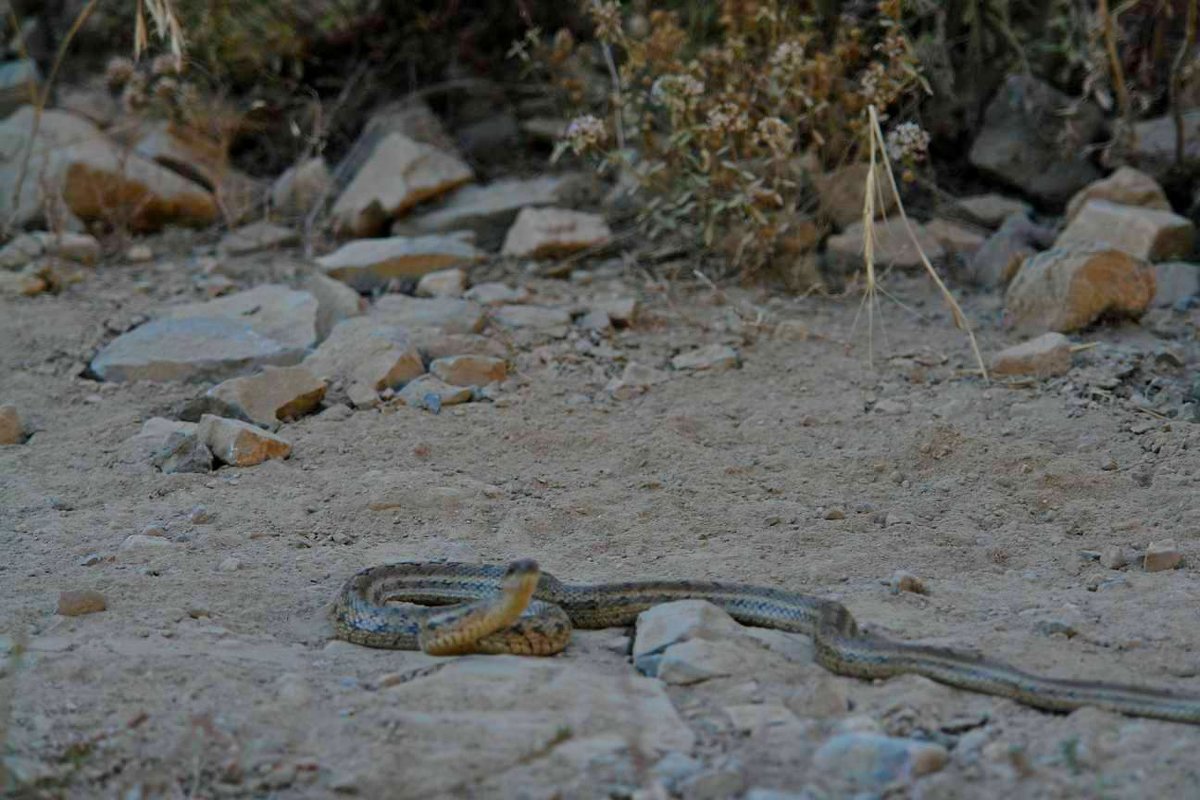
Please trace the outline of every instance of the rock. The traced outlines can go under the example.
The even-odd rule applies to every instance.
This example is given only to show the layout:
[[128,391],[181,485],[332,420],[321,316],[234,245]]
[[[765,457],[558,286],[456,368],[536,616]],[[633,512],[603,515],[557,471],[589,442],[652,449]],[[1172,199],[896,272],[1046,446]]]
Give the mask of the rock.
[[531,258],[548,258],[566,255],[586,249],[604,246],[612,239],[611,231],[601,215],[555,208],[526,208],[521,210],[506,235],[501,253],[508,256]]
[[18,445],[24,443],[26,436],[25,427],[18,409],[12,405],[0,405],[0,445]]
[[657,780],[663,784],[668,791],[676,791],[681,781],[703,772],[704,766],[702,762],[679,752],[670,752],[651,768],[651,775]]
[[385,230],[389,222],[419,203],[446,193],[473,180],[473,171],[455,155],[416,141],[400,133],[390,133],[382,139],[334,204],[332,211],[337,231],[342,236],[364,237],[377,235]]
[[1065,221],[1069,224],[1090,200],[1103,200],[1122,205],[1135,206],[1171,212],[1171,206],[1161,186],[1150,175],[1128,166],[1121,166],[1108,177],[1092,183],[1079,191],[1070,200],[1065,211]]
[[[864,198],[870,165],[864,162],[858,162],[831,171],[814,179],[821,214],[830,220],[839,228],[844,228],[856,222],[862,225]],[[886,216],[896,209],[896,198],[889,188],[880,192],[883,198],[882,207],[875,208],[877,217]],[[876,168],[876,185],[882,187],[887,185],[887,174],[879,164]]]
[[960,198],[955,201],[955,207],[963,212],[974,221],[988,228],[997,228],[1012,215],[1017,214],[1026,217],[1034,211],[1028,203],[1001,195],[990,193],[988,194]]
[[455,153],[455,143],[445,130],[440,120],[425,101],[420,96],[412,96],[387,103],[372,111],[362,132],[345,158],[337,167],[336,172],[339,189],[343,188],[358,173],[380,144],[389,134],[398,133],[416,142],[432,147],[449,154]]
[[534,140],[553,145],[560,141],[563,137],[569,124],[567,120],[553,117],[537,116],[523,120],[520,124],[522,132]]
[[[923,266],[919,251],[923,252],[932,264],[945,257],[945,251],[939,241],[923,226],[915,221],[911,223],[917,244],[915,246],[902,220],[897,217],[876,221],[873,226],[874,246],[874,262],[877,268],[917,269]],[[829,237],[826,243],[828,257],[840,268],[847,271],[855,271],[864,265],[865,227],[859,222],[847,226],[842,233]]]
[[316,410],[325,396],[326,384],[304,366],[276,367],[268,367],[256,375],[230,379],[210,389],[206,395],[221,404],[222,415],[238,418],[275,431],[281,422],[298,418]]
[[632,653],[634,665],[641,673],[653,676],[658,674],[658,668],[663,654],[668,648],[687,641],[700,640],[718,641],[736,639],[744,636],[744,629],[727,612],[710,602],[703,600],[680,600],[655,606],[638,615]]
[[239,256],[267,250],[272,250],[299,244],[301,235],[295,230],[268,222],[260,221],[243,226],[230,232],[223,237],[218,246],[218,253],[228,256]]
[[831,507],[825,511],[822,517],[823,519],[832,521],[843,520],[846,515],[844,509],[837,507]]
[[95,264],[101,256],[101,246],[95,238],[87,234],[64,232],[60,233],[42,232],[19,234],[0,251],[0,267],[12,269],[20,268],[39,256],[46,255],[85,264]]
[[683,780],[679,785],[679,790],[682,795],[690,800],[723,800],[739,795],[745,784],[745,780],[736,762],[725,768],[706,771]]
[[[606,798],[614,784],[598,779],[595,771],[624,751],[640,753],[648,766],[667,752],[691,751],[696,737],[680,717],[661,683],[648,678],[555,659],[491,656],[443,660],[435,673],[382,690],[379,700],[380,709],[400,710],[408,759],[428,768],[413,772],[410,764],[391,766],[361,780],[360,793],[367,797],[391,797],[402,775],[405,796],[442,797],[455,794],[465,780],[478,789],[474,794],[490,797],[525,797],[531,787],[550,786],[569,798]],[[461,725],[461,708],[473,709],[473,724]],[[482,781],[498,781],[512,771],[513,783],[483,786]],[[553,771],[549,780],[546,773],[524,771],[536,767]],[[583,773],[590,779],[566,790]],[[384,718],[365,711],[375,726]],[[636,773],[630,768],[628,777],[637,787]],[[536,796],[548,796],[554,792],[536,792]]]
[[119,551],[134,551],[173,550],[178,546],[166,537],[141,534],[131,534],[124,539],[119,547]]
[[1119,545],[1109,545],[1102,550],[1099,559],[1099,563],[1106,568],[1115,570],[1120,569],[1129,563],[1124,551]]
[[31,297],[51,290],[52,286],[45,270],[38,266],[32,264],[20,273],[0,272],[0,296],[21,297]]
[[926,231],[936,239],[947,253],[965,258],[971,257],[983,247],[987,237],[977,229],[964,224],[941,218],[935,218],[924,226]]
[[753,669],[745,651],[745,646],[728,641],[691,640],[669,647],[658,660],[654,676],[670,685],[689,685],[717,678],[752,673]]
[[813,756],[811,778],[817,782],[834,787],[866,792],[880,791],[894,782],[910,782],[914,779],[940,770],[947,763],[949,756],[945,748],[936,744],[909,739],[890,737],[872,733],[842,733],[823,743]]
[[1150,543],[1147,547],[1143,562],[1144,569],[1148,572],[1155,572],[1175,569],[1182,561],[1183,557],[1174,540],[1169,539]]
[[7,117],[23,105],[30,101],[31,93],[40,91],[41,78],[36,61],[26,58],[18,60],[0,63],[0,117]]
[[661,371],[634,361],[629,361],[620,376],[613,379],[606,385],[605,389],[614,399],[623,400],[630,399],[646,392],[652,386],[670,380],[670,375]]
[[33,234],[23,233],[17,235],[0,250],[0,268],[14,270],[22,268],[44,253],[43,239]]
[[465,293],[467,280],[465,272],[460,269],[454,268],[428,273],[422,276],[418,282],[415,294],[419,297],[460,297]]
[[230,572],[239,570],[242,564],[241,560],[233,556],[228,556],[221,561],[218,565],[218,570],[224,572]]
[[464,294],[464,298],[485,306],[492,306],[524,303],[529,299],[530,295],[529,291],[523,287],[514,289],[501,282],[484,282],[473,286]]
[[126,260],[131,263],[145,263],[153,260],[154,256],[153,250],[147,245],[143,244],[136,244],[129,247],[125,254]]
[[282,285],[264,284],[245,291],[208,301],[168,307],[160,316],[164,319],[179,320],[204,318],[227,321],[234,325],[246,323],[256,332],[286,347],[291,363],[297,363],[317,341],[318,302],[315,297],[307,292],[294,290]]
[[170,433],[163,445],[153,454],[152,463],[164,473],[168,474],[183,473],[207,473],[213,469],[213,456],[207,445],[199,440],[195,432],[183,432],[177,431]]
[[732,348],[726,345],[712,344],[685,353],[681,353],[673,357],[671,361],[672,368],[677,370],[718,372],[737,368],[740,364],[738,353]]
[[520,139],[520,133],[516,119],[506,108],[496,108],[483,119],[460,128],[456,137],[458,146],[465,155],[472,159],[493,159],[509,154]]
[[634,298],[624,297],[598,301],[592,308],[603,311],[616,327],[629,327],[635,323],[639,310],[639,302]]
[[456,386],[482,386],[505,379],[507,375],[506,363],[503,359],[477,355],[456,355],[435,359],[430,365],[429,372],[449,384]]
[[47,199],[61,199],[71,214],[85,222],[120,223],[135,231],[156,230],[166,224],[202,226],[212,223],[219,216],[216,200],[207,189],[113,143],[91,123],[72,114],[51,109],[43,113],[38,138],[33,147],[27,174],[38,178],[24,181],[15,205],[13,196],[34,113],[27,105],[0,123],[0,213],[22,228],[43,218]]
[[57,614],[64,616],[81,616],[106,610],[106,598],[100,593],[93,590],[66,590],[59,593],[57,608]]
[[1054,239],[1054,231],[1034,223],[1022,212],[1008,217],[996,232],[990,236],[971,259],[964,277],[972,284],[986,288],[997,288],[1007,286],[1025,259],[1050,246]]
[[727,706],[723,709],[730,720],[735,731],[746,734],[752,734],[763,730],[768,727],[792,725],[798,722],[797,716],[785,706],[779,704],[763,703],[746,704]]
[[1101,176],[1087,158],[1084,146],[1097,139],[1103,129],[1103,114],[1089,102],[1077,102],[1048,84],[1030,75],[1015,74],[1008,77],[986,109],[983,125],[968,154],[969,161],[976,168],[1016,188],[1046,205],[1062,205],[1077,191]]
[[585,330],[592,331],[602,334],[609,334],[613,329],[613,324],[608,314],[604,310],[598,309],[593,309],[576,320],[576,326]]
[[106,88],[80,86],[68,87],[64,86],[58,90],[57,107],[84,118],[103,129],[111,126],[119,118],[120,110],[116,100]]
[[528,179],[503,179],[484,186],[466,186],[451,194],[444,202],[419,216],[398,221],[393,233],[435,233],[469,229],[475,233],[480,247],[486,250],[497,250],[501,245],[505,236],[521,209],[532,206],[549,206],[562,201],[566,178],[562,176],[551,175]]
[[883,415],[897,416],[909,413],[910,408],[909,404],[902,400],[891,398],[884,398],[877,401],[873,407],[874,412]]
[[270,200],[272,208],[278,213],[288,218],[301,218],[307,216],[315,205],[331,193],[333,184],[332,176],[324,158],[319,156],[307,160],[288,169],[277,178],[270,190]]
[[1155,293],[1154,272],[1150,266],[1127,253],[1105,246],[1093,246],[1050,250],[1025,260],[1006,292],[1006,306],[1018,327],[1023,330],[1068,332],[1083,328],[1103,316],[1138,317],[1145,311]]
[[346,284],[319,273],[313,273],[305,280],[303,288],[317,299],[318,305],[316,325],[318,341],[324,341],[339,322],[361,315],[367,308],[367,301]]
[[372,317],[357,317],[339,323],[330,335],[302,364],[308,371],[324,380],[341,384],[349,391],[362,398],[374,397],[375,393],[386,389],[399,387],[425,373],[424,363],[407,330],[399,325],[394,325]]
[[1077,244],[1106,243],[1138,258],[1150,261],[1160,261],[1185,257],[1191,253],[1195,234],[1195,226],[1190,220],[1168,211],[1112,203],[1106,200],[1092,199],[1084,205],[1056,241],[1055,247],[1066,247]]
[[91,371],[102,380],[119,382],[140,380],[159,381],[207,381],[220,380],[269,365],[283,365],[296,362],[296,350],[260,334],[247,324],[216,318],[154,320],[118,337],[101,350],[91,363]]
[[398,399],[408,406],[436,412],[440,411],[441,407],[469,402],[473,396],[472,388],[461,386],[451,386],[440,379],[430,375],[424,375],[406,384],[397,395]]
[[1173,307],[1180,303],[1200,294],[1200,265],[1187,262],[1168,262],[1154,265],[1156,290],[1152,305],[1159,308]]
[[401,325],[413,331],[420,329],[432,329],[449,334],[463,334],[478,333],[483,327],[485,318],[483,310],[480,306],[470,301],[451,298],[414,298],[403,295],[385,295],[379,299],[372,310],[372,316],[390,324]]
[[1071,344],[1069,339],[1060,333],[1049,332],[1023,343],[1007,348],[996,354],[992,361],[991,372],[995,375],[1029,375],[1037,377],[1050,377],[1066,374],[1071,368]]
[[492,322],[503,327],[516,329],[527,328],[542,330],[563,327],[571,324],[571,315],[564,309],[544,306],[528,305],[506,305],[495,308],[492,312],[490,318]]
[[424,331],[422,335],[416,337],[418,348],[427,362],[446,357],[464,355],[486,356],[498,359],[505,359],[508,355],[508,349],[500,342],[479,334],[442,334],[435,331]]
[[484,254],[475,248],[467,236],[461,234],[365,239],[348,243],[333,253],[315,260],[326,275],[344,282],[360,292],[368,292],[380,288],[393,278],[417,277],[439,270],[476,263],[484,258]]
[[[1134,123],[1131,150],[1127,155],[1133,165],[1161,182],[1165,182],[1176,168],[1176,127],[1172,114]],[[1200,109],[1190,109],[1183,112],[1183,122],[1185,142],[1183,164],[1179,165],[1184,171],[1193,170],[1200,164]]]
[[253,466],[269,459],[284,459],[291,455],[291,445],[284,439],[248,423],[207,414],[202,417],[197,429],[197,438],[208,446],[218,461],[234,466]]
[[925,582],[917,576],[905,570],[896,570],[888,580],[887,584],[893,594],[898,594],[902,592],[906,592],[923,595],[928,593]]

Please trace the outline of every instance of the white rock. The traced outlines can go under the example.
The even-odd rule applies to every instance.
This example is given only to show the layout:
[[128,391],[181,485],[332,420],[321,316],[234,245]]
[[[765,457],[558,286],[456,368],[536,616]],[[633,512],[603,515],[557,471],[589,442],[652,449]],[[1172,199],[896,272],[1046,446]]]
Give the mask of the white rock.
[[582,250],[607,244],[613,235],[604,219],[601,215],[554,208],[523,208],[507,234],[501,252],[505,255],[518,257],[545,258],[565,255]]
[[422,276],[418,282],[416,289],[417,297],[460,297],[465,293],[467,280],[465,271],[456,268],[428,273]]
[[381,287],[394,278],[416,278],[435,271],[476,263],[484,258],[484,254],[474,246],[469,236],[457,234],[447,234],[416,237],[396,237],[359,240],[346,244],[333,253],[315,260],[326,275],[341,281],[361,292],[368,292]]

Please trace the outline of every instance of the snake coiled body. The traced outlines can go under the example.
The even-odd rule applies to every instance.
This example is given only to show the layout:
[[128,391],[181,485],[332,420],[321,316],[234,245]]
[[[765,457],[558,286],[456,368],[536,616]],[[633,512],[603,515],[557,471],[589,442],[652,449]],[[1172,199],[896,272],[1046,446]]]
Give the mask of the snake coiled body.
[[[566,647],[573,627],[586,629],[631,626],[641,612],[661,603],[699,598],[717,605],[741,623],[811,636],[817,662],[834,673],[861,678],[884,678],[906,673],[917,674],[957,688],[1004,697],[1045,710],[1066,711],[1089,705],[1124,714],[1200,724],[1200,697],[1136,686],[1050,678],[1031,674],[974,653],[896,641],[860,630],[850,611],[837,601],[761,586],[689,580],[582,584],[565,583],[539,570],[535,562],[523,561],[507,566],[442,562],[399,563],[363,569],[347,581],[333,606],[332,617],[336,635],[350,642],[378,648],[421,649],[436,655],[476,652],[551,655]],[[392,606],[390,600],[432,607]]]

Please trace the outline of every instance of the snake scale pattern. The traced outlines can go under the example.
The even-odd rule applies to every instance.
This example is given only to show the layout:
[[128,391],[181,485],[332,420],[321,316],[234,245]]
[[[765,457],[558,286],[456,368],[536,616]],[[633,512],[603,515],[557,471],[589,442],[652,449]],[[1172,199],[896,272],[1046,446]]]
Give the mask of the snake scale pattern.
[[[1041,677],[974,653],[892,640],[861,630],[846,606],[832,600],[761,586],[687,580],[583,584],[567,584],[540,570],[535,562],[526,559],[505,566],[446,562],[407,562],[367,568],[348,579],[331,609],[336,636],[369,647],[423,650],[431,654],[502,653],[549,656],[567,647],[572,630],[632,626],[641,612],[658,604],[685,599],[704,599],[720,607],[740,623],[808,635],[813,639],[816,661],[836,674],[873,679],[912,673],[964,690],[1005,697],[1039,709],[1064,712],[1088,705],[1123,714],[1200,724],[1200,698],[1155,688]],[[416,604],[396,607],[388,602]]]

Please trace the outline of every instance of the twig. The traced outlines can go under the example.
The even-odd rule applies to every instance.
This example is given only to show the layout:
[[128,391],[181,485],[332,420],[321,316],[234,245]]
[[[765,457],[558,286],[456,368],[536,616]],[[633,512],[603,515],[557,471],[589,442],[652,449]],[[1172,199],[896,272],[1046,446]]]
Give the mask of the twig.
[[1170,74],[1169,100],[1175,128],[1175,164],[1182,167],[1186,140],[1181,100],[1183,76],[1183,70],[1187,56],[1194,46],[1196,39],[1197,11],[1197,0],[1189,0],[1186,8],[1185,37],[1175,57]]
[[1117,100],[1119,119],[1118,130],[1115,138],[1119,153],[1128,145],[1127,138],[1132,129],[1132,109],[1127,86],[1117,46],[1116,23],[1109,9],[1108,0],[1098,0],[1098,12],[1101,18],[1103,38],[1106,52],[1112,74],[1112,81]]

